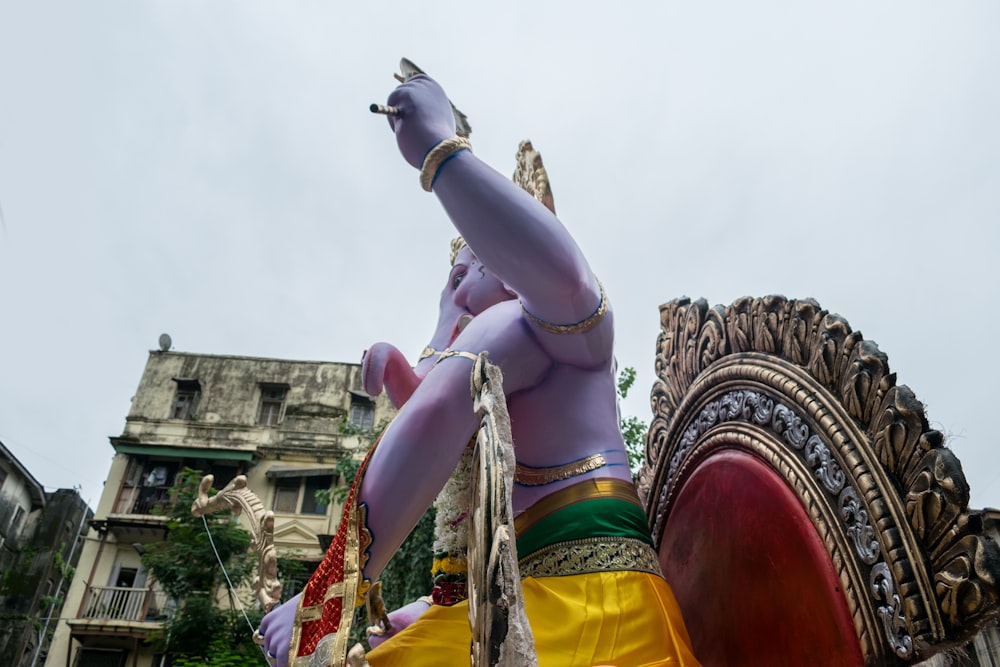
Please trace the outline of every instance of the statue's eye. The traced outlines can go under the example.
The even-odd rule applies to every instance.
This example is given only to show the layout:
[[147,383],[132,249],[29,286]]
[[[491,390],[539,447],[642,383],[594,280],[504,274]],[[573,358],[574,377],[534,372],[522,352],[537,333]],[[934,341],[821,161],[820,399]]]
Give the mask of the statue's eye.
[[454,276],[452,285],[453,289],[457,289],[465,275],[465,272],[460,272]]

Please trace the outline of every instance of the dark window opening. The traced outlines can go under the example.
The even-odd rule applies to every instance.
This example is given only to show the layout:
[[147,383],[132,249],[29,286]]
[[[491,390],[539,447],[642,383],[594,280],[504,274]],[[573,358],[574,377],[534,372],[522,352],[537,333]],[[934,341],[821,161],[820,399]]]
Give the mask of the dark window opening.
[[213,487],[217,490],[221,489],[238,475],[245,473],[245,466],[228,460],[216,462],[208,459],[160,459],[141,456],[131,458],[126,476],[114,506],[113,513],[152,515],[164,515],[175,500],[174,488],[180,471],[185,468],[190,468],[202,475],[212,474],[214,476]]
[[322,476],[306,477],[304,480],[304,490],[301,511],[302,514],[323,515],[327,514],[327,505],[316,498],[317,491],[330,491],[333,481],[333,477],[329,475]]
[[122,667],[125,663],[128,653],[128,651],[113,649],[80,648],[76,655],[74,667]]
[[308,476],[280,477],[275,480],[275,493],[272,508],[274,512],[295,513],[313,515],[326,515],[329,506],[316,497],[317,491],[329,491],[333,483],[333,475],[310,475]]
[[282,385],[270,384],[261,383],[261,399],[258,414],[258,424],[268,426],[275,426],[280,422],[287,392],[287,387]]
[[18,534],[25,514],[25,510],[22,506],[18,505],[11,521],[8,533],[12,538],[16,538]]
[[133,588],[138,574],[138,570],[134,568],[120,568],[118,572],[114,586],[124,588]]
[[188,420],[197,419],[197,406],[200,396],[201,391],[200,384],[197,380],[190,380],[174,379],[177,384],[177,389],[173,405],[171,411],[171,418]]

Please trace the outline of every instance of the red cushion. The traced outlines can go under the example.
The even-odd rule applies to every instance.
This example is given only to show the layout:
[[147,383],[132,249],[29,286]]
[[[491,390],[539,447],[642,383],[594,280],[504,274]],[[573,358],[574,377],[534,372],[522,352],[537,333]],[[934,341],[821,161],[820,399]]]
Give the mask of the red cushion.
[[659,550],[661,564],[681,607],[696,655],[706,667],[737,665],[809,665],[862,665],[862,654],[841,585],[826,550],[802,504],[783,479],[755,457],[742,451],[724,450],[707,457],[682,486],[671,511]]

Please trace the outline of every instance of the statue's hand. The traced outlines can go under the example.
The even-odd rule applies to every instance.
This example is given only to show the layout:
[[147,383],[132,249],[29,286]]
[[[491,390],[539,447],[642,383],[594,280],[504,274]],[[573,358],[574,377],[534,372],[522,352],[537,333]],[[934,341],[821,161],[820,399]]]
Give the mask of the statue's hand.
[[387,343],[381,342],[373,345],[362,357],[362,386],[364,391],[371,396],[378,396],[385,388],[394,406],[398,409],[408,400],[420,381],[404,356],[396,347]]
[[368,638],[369,644],[373,649],[393,636],[397,634],[415,621],[426,611],[430,608],[430,604],[422,600],[418,600],[392,612],[388,616],[393,630],[387,631],[380,635],[370,634]]
[[266,614],[261,622],[259,633],[264,636],[263,647],[268,656],[277,659],[277,667],[288,667],[289,661],[289,653],[293,624],[298,603],[301,593]]
[[455,120],[451,105],[442,87],[426,75],[421,74],[412,77],[398,87],[389,95],[387,103],[399,110],[398,115],[387,116],[391,127],[395,133],[399,149],[408,163],[419,170],[422,166],[425,155],[438,143],[455,135]]

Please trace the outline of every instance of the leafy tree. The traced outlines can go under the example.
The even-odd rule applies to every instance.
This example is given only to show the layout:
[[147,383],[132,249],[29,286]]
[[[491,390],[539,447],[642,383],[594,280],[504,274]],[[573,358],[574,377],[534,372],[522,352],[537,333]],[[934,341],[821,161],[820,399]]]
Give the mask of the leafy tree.
[[[634,416],[620,418],[620,426],[625,443],[629,466],[634,475],[642,464],[644,457],[645,438],[647,430],[647,424]],[[624,400],[635,381],[636,371],[634,367],[626,367],[620,371],[617,384],[617,391],[620,399]]]
[[[218,593],[227,586],[218,559],[224,564],[233,586],[238,586],[250,579],[256,560],[248,551],[250,538],[248,532],[240,528],[232,515],[215,514],[202,518],[192,516],[190,508],[197,495],[201,472],[185,468],[179,476],[174,488],[174,501],[168,513],[166,541],[148,546],[141,558],[143,565],[155,578],[165,593],[177,606],[166,622],[163,631],[152,639],[156,649],[165,652],[174,667],[266,664],[259,648],[249,640],[250,630],[242,613],[233,607],[234,591],[228,591],[231,603],[230,609],[219,608],[216,603]],[[248,610],[251,625],[256,628],[262,615],[260,611]]]

